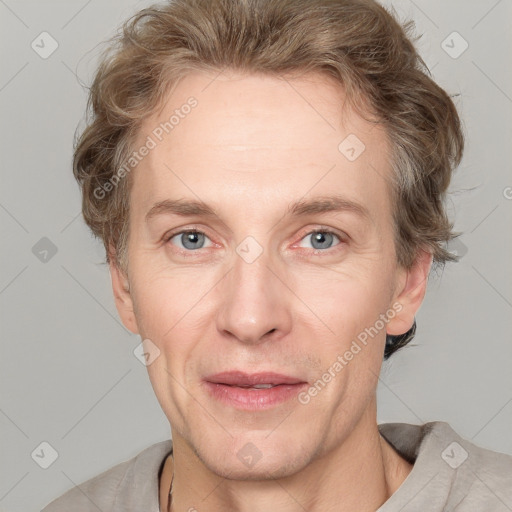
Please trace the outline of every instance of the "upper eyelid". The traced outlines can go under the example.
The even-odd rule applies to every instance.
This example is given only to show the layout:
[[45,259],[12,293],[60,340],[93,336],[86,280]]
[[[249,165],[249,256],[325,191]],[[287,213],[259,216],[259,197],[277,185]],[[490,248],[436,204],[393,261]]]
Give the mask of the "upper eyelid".
[[196,232],[208,236],[208,235],[204,229],[195,228],[191,227],[192,228],[177,228],[177,230],[168,230],[170,231],[164,233],[162,237],[163,240],[169,240],[174,237],[181,234],[185,233]]

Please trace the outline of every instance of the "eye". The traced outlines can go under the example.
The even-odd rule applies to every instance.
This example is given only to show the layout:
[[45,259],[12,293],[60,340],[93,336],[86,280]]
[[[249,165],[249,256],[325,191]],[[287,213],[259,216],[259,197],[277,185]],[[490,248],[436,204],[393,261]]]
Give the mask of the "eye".
[[189,230],[187,231],[183,231],[172,235],[168,238],[168,242],[178,246],[181,250],[192,251],[204,248],[205,241],[209,239],[205,234],[199,231],[193,230]]
[[[340,243],[341,241],[340,237],[333,232],[328,230],[316,230],[307,234],[299,243],[299,247],[306,247],[322,251],[333,247],[333,242],[336,238]],[[310,245],[303,246],[304,241],[308,242],[309,240]]]

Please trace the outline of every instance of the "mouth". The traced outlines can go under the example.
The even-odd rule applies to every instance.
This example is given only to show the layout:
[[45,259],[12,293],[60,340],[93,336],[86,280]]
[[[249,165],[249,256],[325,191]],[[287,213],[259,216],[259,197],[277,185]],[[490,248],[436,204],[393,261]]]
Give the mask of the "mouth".
[[212,375],[204,379],[208,392],[213,398],[233,407],[246,410],[258,410],[270,408],[287,401],[296,396],[308,383],[302,379],[273,372],[262,372],[254,374],[249,374],[238,371],[230,371]]

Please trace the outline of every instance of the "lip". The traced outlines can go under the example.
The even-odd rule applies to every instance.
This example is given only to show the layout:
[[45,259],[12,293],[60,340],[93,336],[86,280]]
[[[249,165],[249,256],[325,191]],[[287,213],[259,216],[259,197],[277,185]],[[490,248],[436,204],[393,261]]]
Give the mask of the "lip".
[[280,385],[285,384],[292,385],[306,382],[298,378],[273,372],[261,372],[250,374],[240,371],[226,371],[206,377],[204,380],[208,382],[214,383],[225,384],[233,386],[251,386],[259,384],[265,384]]
[[[295,398],[299,392],[307,387],[308,383],[297,378],[273,372],[262,372],[254,374],[248,374],[237,370],[215,374],[204,379],[206,388],[211,397],[225,404],[242,410],[253,411],[263,410],[271,408]],[[271,388],[256,389],[249,387],[258,384],[273,384]]]

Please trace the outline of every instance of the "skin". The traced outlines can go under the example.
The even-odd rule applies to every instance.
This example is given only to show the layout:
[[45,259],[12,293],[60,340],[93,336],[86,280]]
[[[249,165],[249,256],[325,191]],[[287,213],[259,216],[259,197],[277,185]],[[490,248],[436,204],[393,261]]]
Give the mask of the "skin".
[[[232,511],[374,511],[395,492],[413,468],[378,434],[376,392],[386,335],[407,332],[424,297],[432,256],[421,250],[410,270],[397,265],[389,189],[385,179],[391,173],[387,135],[381,126],[364,120],[345,103],[343,89],[329,78],[315,73],[292,79],[226,72],[216,76],[196,71],[186,76],[167,98],[161,110],[143,122],[138,141],[142,145],[150,133],[193,95],[199,103],[138,165],[132,175],[130,233],[127,271],[111,263],[112,284],[118,310],[126,328],[157,345],[160,355],[147,367],[152,387],[170,423],[174,449],[174,462],[168,458],[160,483],[160,510],[167,510],[167,492],[174,471],[172,510]],[[266,370],[292,375],[313,384],[347,351],[358,335],[398,303],[401,308],[322,390],[305,405],[294,399],[266,411],[242,411],[214,400],[204,389],[204,376],[235,368],[250,373]],[[288,204],[300,199],[308,200],[336,193],[367,208],[368,218],[349,211],[314,213],[301,217],[286,216]],[[198,199],[212,206],[219,217],[187,216],[165,213],[145,219],[153,204],[168,199]],[[365,144],[365,150],[352,162],[337,147],[351,133]],[[249,264],[235,249],[249,235],[264,249],[261,255]],[[259,462],[247,468],[236,455],[247,443],[253,443],[262,455]],[[193,227],[207,235],[187,249],[179,232]],[[319,250],[310,231],[325,228],[335,233]]]

